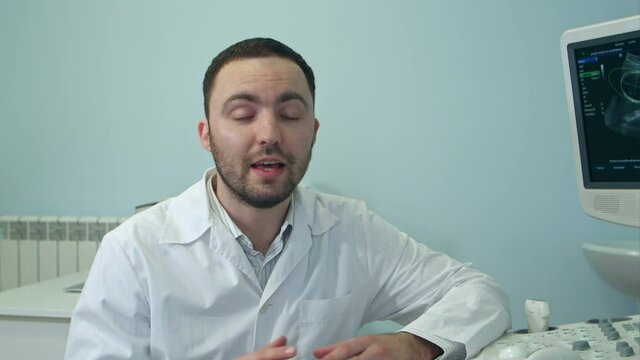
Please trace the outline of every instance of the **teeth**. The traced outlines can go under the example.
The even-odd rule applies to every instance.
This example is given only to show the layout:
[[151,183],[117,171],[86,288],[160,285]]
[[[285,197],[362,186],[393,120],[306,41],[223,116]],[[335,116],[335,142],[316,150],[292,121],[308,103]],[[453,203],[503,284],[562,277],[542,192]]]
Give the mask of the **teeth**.
[[279,163],[280,162],[274,161],[266,161],[262,162],[258,162],[257,164],[260,165],[275,165]]

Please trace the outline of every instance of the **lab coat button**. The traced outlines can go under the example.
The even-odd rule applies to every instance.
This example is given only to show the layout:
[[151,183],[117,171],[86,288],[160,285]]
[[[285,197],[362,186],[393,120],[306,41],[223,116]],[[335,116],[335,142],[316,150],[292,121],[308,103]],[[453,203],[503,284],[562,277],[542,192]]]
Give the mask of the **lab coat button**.
[[267,303],[266,303],[259,309],[259,313],[261,314],[265,314],[268,311],[269,307],[273,304]]

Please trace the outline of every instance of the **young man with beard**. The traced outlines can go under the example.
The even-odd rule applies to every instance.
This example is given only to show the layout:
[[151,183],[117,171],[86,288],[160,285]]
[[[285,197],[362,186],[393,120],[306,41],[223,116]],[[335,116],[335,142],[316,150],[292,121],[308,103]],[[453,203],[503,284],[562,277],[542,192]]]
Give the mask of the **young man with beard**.
[[[461,359],[473,355],[505,331],[510,323],[508,301],[499,286],[487,276],[465,264],[426,248],[369,211],[362,202],[316,192],[299,184],[307,169],[320,124],[314,115],[315,85],[313,72],[301,56],[287,46],[272,39],[259,38],[242,41],[221,52],[211,63],[203,83],[206,119],[199,122],[198,131],[203,148],[212,153],[216,167],[205,172],[204,178],[180,195],[135,216],[105,236],[72,319],[66,359],[313,359]],[[355,337],[359,328],[369,321],[390,319],[406,326],[394,334]]]

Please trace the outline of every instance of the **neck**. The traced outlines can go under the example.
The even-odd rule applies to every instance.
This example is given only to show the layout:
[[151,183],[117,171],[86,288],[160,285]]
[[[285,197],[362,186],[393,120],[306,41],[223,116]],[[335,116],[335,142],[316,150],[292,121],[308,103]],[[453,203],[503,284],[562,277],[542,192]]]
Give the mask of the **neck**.
[[257,208],[250,205],[234,196],[226,184],[220,179],[217,173],[212,185],[219,201],[234,222],[246,236],[250,239],[253,244],[255,249],[265,255],[273,241],[279,233],[282,225],[284,223],[291,200],[291,196],[272,208]]

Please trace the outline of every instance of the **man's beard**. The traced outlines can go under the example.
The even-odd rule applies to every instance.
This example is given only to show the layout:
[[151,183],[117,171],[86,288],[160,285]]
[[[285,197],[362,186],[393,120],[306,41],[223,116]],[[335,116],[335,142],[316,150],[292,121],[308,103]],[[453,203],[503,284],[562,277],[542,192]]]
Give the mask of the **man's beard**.
[[[239,164],[229,157],[211,141],[211,148],[217,172],[222,180],[230,190],[233,197],[240,201],[256,208],[272,208],[288,198],[305,174],[312,155],[312,147],[303,157],[296,159],[292,156],[287,156],[281,151],[277,145],[267,145],[263,150],[258,153],[246,156]],[[270,185],[275,185],[275,181],[262,180],[262,183],[252,187],[248,182],[252,161],[262,156],[267,156],[274,155],[278,156],[286,161],[286,177],[281,189],[276,189]],[[267,189],[260,189],[261,185],[266,185]]]

